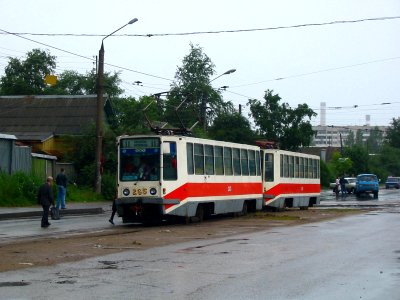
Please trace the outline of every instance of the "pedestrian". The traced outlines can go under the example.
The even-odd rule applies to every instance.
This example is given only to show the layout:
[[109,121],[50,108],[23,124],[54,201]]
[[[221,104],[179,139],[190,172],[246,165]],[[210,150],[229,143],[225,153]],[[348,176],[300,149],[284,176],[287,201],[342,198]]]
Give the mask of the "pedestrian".
[[61,168],[60,173],[56,176],[57,194],[56,208],[59,209],[61,204],[61,209],[66,209],[66,205],[65,201],[67,188],[67,175],[66,177],[64,168]]
[[109,221],[112,225],[114,225],[114,221],[113,220],[117,210],[116,207],[115,199],[114,198],[112,205],[112,213],[110,218]]
[[344,177],[345,176],[342,176],[339,181],[341,190],[341,194],[343,197],[346,193],[346,188],[345,183],[346,185],[346,181]]
[[336,196],[338,196],[340,187],[340,180],[338,176],[335,181],[335,190]]
[[49,176],[44,184],[40,186],[37,196],[37,200],[40,205],[42,205],[43,211],[41,222],[41,228],[45,228],[51,225],[48,221],[49,210],[51,203],[54,207],[54,200],[52,187],[53,181],[53,177]]

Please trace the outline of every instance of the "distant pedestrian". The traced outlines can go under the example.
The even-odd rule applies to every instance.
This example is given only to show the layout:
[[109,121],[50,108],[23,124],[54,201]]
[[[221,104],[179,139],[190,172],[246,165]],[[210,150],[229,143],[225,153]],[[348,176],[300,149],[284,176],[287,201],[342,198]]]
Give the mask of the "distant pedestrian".
[[65,203],[67,187],[67,175],[66,177],[64,168],[61,168],[61,172],[56,176],[57,194],[56,208],[59,209],[61,204],[61,209],[66,209],[66,203]]
[[334,193],[335,191],[336,196],[338,196],[340,189],[340,180],[338,176],[335,181],[335,188]]
[[110,218],[109,221],[112,225],[114,225],[114,221],[113,220],[117,210],[116,207],[115,199],[114,198],[112,205],[112,213]]
[[39,188],[37,196],[37,200],[40,205],[42,205],[43,211],[43,213],[41,223],[41,227],[45,228],[52,224],[48,223],[48,218],[50,205],[54,205],[54,200],[52,187],[53,181],[53,177],[49,176],[44,184]]

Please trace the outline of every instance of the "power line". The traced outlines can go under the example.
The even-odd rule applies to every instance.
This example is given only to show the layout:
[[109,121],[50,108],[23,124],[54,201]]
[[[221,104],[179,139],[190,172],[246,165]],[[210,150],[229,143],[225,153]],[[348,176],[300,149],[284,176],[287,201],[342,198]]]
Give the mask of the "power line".
[[[25,39],[34,43],[36,43],[50,48],[55,49],[62,52],[67,53],[71,55],[83,58],[91,61],[95,61],[96,60],[91,57],[89,57],[82,55],[66,50],[57,47],[44,43],[28,38],[16,33],[12,33],[7,31],[0,28],[0,33],[3,32],[20,38]],[[110,66],[120,69],[136,73],[143,75],[152,77],[169,81],[174,81],[171,79],[165,78],[163,77],[150,74],[143,72],[138,71],[128,68],[115,65],[107,63],[104,64]]]
[[370,64],[387,61],[400,59],[400,57],[391,57],[393,58],[388,58],[375,60],[367,62],[365,62],[349,65],[331,68],[314,71],[310,72],[291,75],[283,77],[279,77],[274,79],[270,79],[262,81],[234,86],[229,86],[232,88],[242,87],[246,86],[255,85],[267,82],[276,81],[306,76],[320,73],[333,71],[342,69],[358,67],[359,66]]
[[[384,21],[389,20],[400,19],[400,16],[388,16],[386,17],[382,17],[368,18],[353,20],[340,20],[327,22],[299,24],[295,25],[281,26],[261,28],[243,29],[226,30],[204,31],[191,32],[171,33],[160,33],[138,34],[117,34],[113,36],[139,37],[152,37],[175,36],[195,35],[208,34],[235,33],[276,30],[286,29],[290,29],[306,27],[325,26],[330,25],[347,24],[364,22],[377,21]],[[103,37],[107,35],[95,34],[86,34],[64,33],[32,33],[28,32],[20,33],[13,33],[5,32],[8,34],[28,35],[37,36],[62,36],[85,37]]]

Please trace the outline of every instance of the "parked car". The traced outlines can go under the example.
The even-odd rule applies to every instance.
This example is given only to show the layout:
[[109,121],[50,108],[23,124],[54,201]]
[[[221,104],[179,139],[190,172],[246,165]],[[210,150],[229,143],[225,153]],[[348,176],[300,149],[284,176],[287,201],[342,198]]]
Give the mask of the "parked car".
[[376,175],[374,174],[359,174],[356,179],[356,183],[355,192],[356,196],[360,196],[363,193],[371,193],[374,195],[374,199],[378,197],[379,189],[379,181]]
[[[346,192],[350,194],[353,193],[354,193],[356,184],[356,178],[354,177],[345,177],[345,182]],[[335,183],[330,183],[330,189],[332,189],[334,193],[335,191],[336,193],[336,183],[334,182]]]
[[400,187],[400,177],[397,177],[389,176],[386,181],[385,184],[385,188],[387,189],[394,188],[399,189]]

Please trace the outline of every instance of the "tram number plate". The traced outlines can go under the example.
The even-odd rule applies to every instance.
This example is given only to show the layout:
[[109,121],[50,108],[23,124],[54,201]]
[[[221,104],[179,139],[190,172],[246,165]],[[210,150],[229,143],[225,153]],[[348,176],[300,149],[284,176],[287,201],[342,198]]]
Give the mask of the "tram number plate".
[[146,188],[140,189],[142,188],[137,188],[139,189],[133,189],[132,192],[134,196],[147,195],[148,191],[148,189]]

